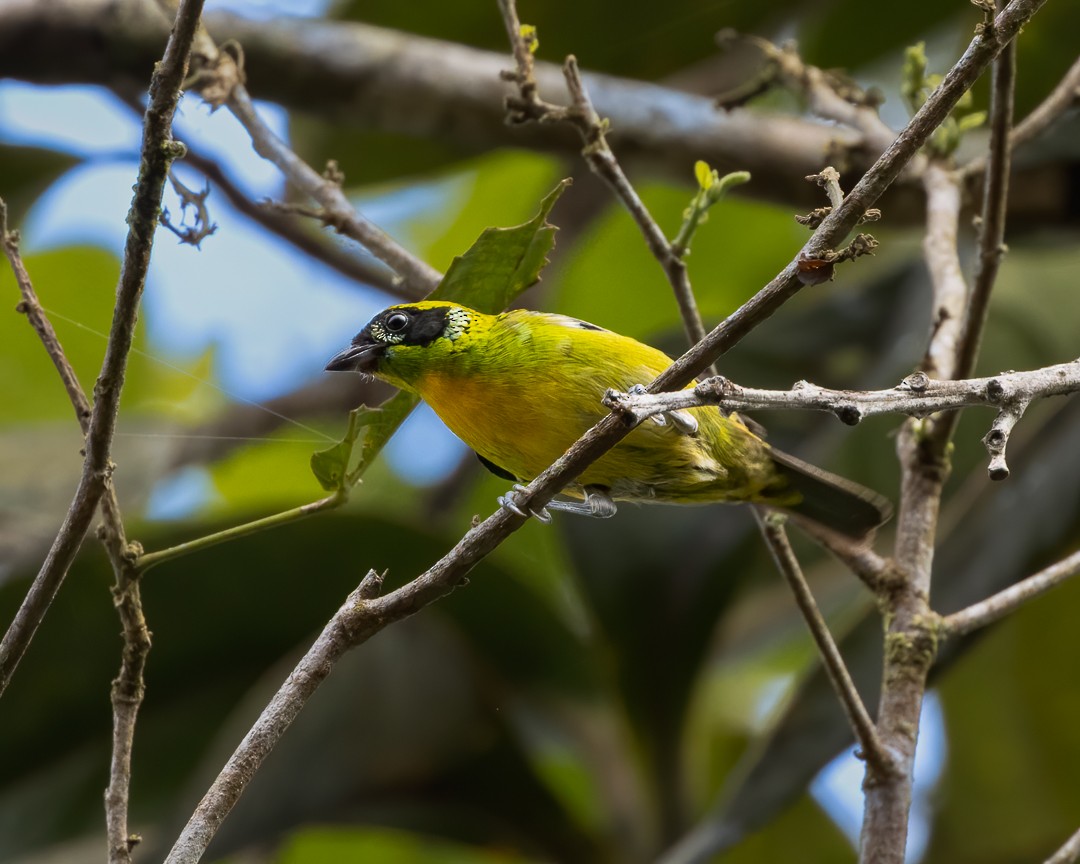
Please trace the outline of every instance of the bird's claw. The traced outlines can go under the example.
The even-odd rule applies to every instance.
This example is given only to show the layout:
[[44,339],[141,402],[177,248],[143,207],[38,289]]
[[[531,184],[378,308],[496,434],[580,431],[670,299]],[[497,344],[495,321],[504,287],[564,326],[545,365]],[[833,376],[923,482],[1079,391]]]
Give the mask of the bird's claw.
[[539,512],[531,510],[525,511],[517,502],[518,496],[527,488],[520,484],[515,484],[512,489],[505,495],[498,497],[497,502],[500,507],[524,518],[533,517],[543,524],[549,524],[552,520],[552,516],[546,507],[541,507]]
[[697,434],[698,429],[698,422],[695,417],[686,411],[680,410],[676,410],[662,414],[680,434],[689,436]]
[[551,509],[596,518],[609,518],[615,515],[617,511],[617,506],[606,490],[596,487],[586,487],[584,502],[553,500],[548,505]]
[[[653,415],[650,419],[657,425],[662,426],[670,425],[680,434],[688,436],[695,435],[698,430],[698,422],[694,416],[685,410],[674,410]],[[645,395],[649,392],[643,384],[635,384],[629,388],[628,393],[632,395]]]

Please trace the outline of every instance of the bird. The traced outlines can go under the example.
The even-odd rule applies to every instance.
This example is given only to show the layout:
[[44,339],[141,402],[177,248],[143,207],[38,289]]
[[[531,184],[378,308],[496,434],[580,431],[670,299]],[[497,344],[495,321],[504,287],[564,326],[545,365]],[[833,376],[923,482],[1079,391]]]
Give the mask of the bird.
[[[492,315],[452,302],[430,300],[391,306],[375,316],[326,366],[327,371],[350,371],[372,376],[421,397],[492,473],[517,485],[498,503],[524,516],[515,499],[523,483],[533,480],[608,412],[601,401],[608,390],[639,390],[673,362],[664,352],[629,337],[562,314],[516,309]],[[695,504],[747,502],[776,509],[861,542],[892,516],[888,499],[856,483],[817,468],[775,448],[753,432],[739,416],[710,406],[675,411],[644,421],[579,476],[548,508],[603,518],[615,515],[617,502]],[[550,514],[543,510],[531,514],[547,522]]]

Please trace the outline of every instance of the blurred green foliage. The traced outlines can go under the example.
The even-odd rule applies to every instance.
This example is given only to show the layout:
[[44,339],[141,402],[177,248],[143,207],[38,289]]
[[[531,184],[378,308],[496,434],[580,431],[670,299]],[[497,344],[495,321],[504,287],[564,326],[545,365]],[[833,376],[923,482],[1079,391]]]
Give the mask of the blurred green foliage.
[[[731,838],[721,862],[836,861],[851,856],[849,843],[806,792],[808,781],[850,738],[791,603],[741,509],[627,508],[611,523],[557,518],[553,528],[530,523],[471,574],[468,586],[348,655],[307,707],[227,821],[210,857],[234,862],[645,862],[698,825]],[[389,569],[391,587],[417,575],[439,558],[507,485],[464,465],[449,487],[414,488],[377,459],[346,510],[222,546],[152,570],[142,587],[154,643],[136,746],[132,828],[146,834],[143,860],[159,859],[208,783],[301,652],[367,568]],[[955,650],[938,677],[948,736],[945,773],[932,802],[927,862],[1038,860],[1076,828],[1075,650],[1068,644],[1080,590],[1073,584]],[[99,860],[109,741],[108,687],[119,662],[120,643],[104,554],[90,539],[0,706],[0,860],[53,853],[68,861]],[[934,45],[965,43],[978,13],[926,0],[873,13],[854,1],[702,4],[682,0],[630,14],[612,4],[550,3],[521,9],[549,60],[574,51],[587,68],[656,80],[710,56],[718,26],[797,35],[809,61],[899,77],[903,47],[928,36]],[[990,415],[972,411],[960,425],[938,556],[943,609],[975,600],[1075,547],[1080,525],[1076,458],[1080,410],[1057,404],[1032,408],[1009,448],[1015,475],[1002,487],[989,484],[980,440]],[[910,372],[924,346],[931,316],[917,233],[890,230],[886,212],[877,257],[843,267],[835,283],[808,289],[721,360],[722,371],[741,383],[784,388],[802,377],[835,387],[888,387]],[[293,119],[293,141],[312,165],[338,158],[356,200],[419,183],[439,184],[448,194],[406,229],[409,247],[444,271],[489,226],[523,223],[559,176],[582,168],[526,152],[461,154],[436,141],[411,142],[349,131],[311,116]],[[10,620],[78,476],[78,432],[51,365],[26,324],[9,313],[0,328],[4,384],[0,421],[0,542],[7,581],[0,588],[0,620]],[[627,214],[582,182],[569,190],[550,218],[576,227],[558,234],[552,263],[526,301],[601,324],[679,353],[684,343],[669,286]],[[305,449],[281,434],[234,449],[206,469],[214,494],[198,512],[178,522],[142,522],[144,498],[170,472],[169,438],[117,438],[117,478],[132,536],[155,550],[318,496]],[[995,296],[979,371],[1032,368],[1076,354],[1075,277],[1080,261],[1073,233],[1014,237]],[[705,322],[712,326],[767,282],[807,236],[786,208],[734,197],[717,206],[697,233],[688,264]],[[103,351],[119,263],[105,251],[70,246],[27,257],[27,267],[87,390]],[[895,496],[893,418],[845,429],[829,417],[764,416],[775,444]],[[131,357],[120,427],[182,434],[229,407],[220,394],[140,353]],[[797,548],[870,705],[880,664],[880,624],[856,581],[801,542]],[[505,37],[493,7],[342,3],[335,14],[502,50]],[[1023,33],[1018,106],[1021,114],[1043,95],[1074,55],[1075,8],[1052,3]],[[38,150],[3,148],[0,188],[17,218],[71,159]],[[670,238],[679,228],[694,175],[688,164],[685,187],[641,181],[642,198]],[[10,273],[3,269],[0,296],[16,297]],[[312,420],[339,436],[341,418]],[[192,369],[210,377],[211,357]]]

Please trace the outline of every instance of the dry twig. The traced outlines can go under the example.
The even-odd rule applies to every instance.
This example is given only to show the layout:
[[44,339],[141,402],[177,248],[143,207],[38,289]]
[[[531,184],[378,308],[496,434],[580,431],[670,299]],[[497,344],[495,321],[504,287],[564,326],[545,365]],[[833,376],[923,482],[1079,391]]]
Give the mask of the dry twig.
[[119,399],[133,336],[135,319],[149,264],[150,253],[167,172],[171,162],[182,154],[183,147],[170,139],[171,123],[186,70],[191,44],[202,6],[201,0],[187,0],[180,7],[182,12],[151,83],[151,100],[146,113],[139,178],[128,219],[129,226],[114,314],[102,367],[95,389],[95,399],[87,435],[83,474],[63,524],[35,580],[0,645],[0,694],[6,685],[63,580],[89,526],[112,472],[110,456]]
[[121,388],[133,336],[135,319],[146,276],[158,210],[170,162],[183,151],[169,136],[203,0],[185,0],[178,10],[174,30],[150,85],[151,99],[146,113],[140,173],[128,221],[130,226],[107,349],[92,409],[41,307],[18,256],[15,237],[0,223],[5,247],[23,294],[23,306],[57,368],[86,439],[84,470],[74,502],[46,560],[0,648],[0,689],[1,693],[60,586],[100,501],[104,520],[100,534],[115,572],[114,601],[121,619],[124,641],[120,673],[112,683],[113,735],[109,781],[105,801],[109,862],[127,864],[138,838],[128,832],[132,748],[137,715],[144,695],[143,673],[151,639],[142,609],[137,575],[132,565],[139,550],[127,543],[111,475],[110,452]]
[[775,514],[764,514],[756,507],[754,512],[769,550],[778,568],[790,587],[822,659],[827,676],[842,706],[861,749],[860,755],[879,776],[886,777],[899,769],[896,760],[883,745],[878,736],[874,722],[869,715],[808,585],[783,527],[783,518]]
[[594,108],[585,87],[575,57],[566,58],[563,69],[572,107],[566,108],[543,101],[539,96],[534,72],[532,32],[523,28],[518,17],[514,0],[498,0],[518,70],[503,76],[517,84],[520,95],[507,98],[508,119],[512,122],[569,122],[577,128],[585,145],[582,153],[590,169],[606,183],[624,205],[641,232],[650,251],[662,267],[674,293],[690,343],[699,343],[706,336],[683,258],[669,242],[623,171],[607,141],[608,122],[600,118]]
[[990,597],[962,610],[944,617],[942,624],[945,636],[961,636],[993,623],[1014,611],[1024,603],[1039,596],[1067,579],[1080,573],[1080,551],[1074,553],[1039,572],[1022,580]]
[[1080,859],[1080,830],[1078,830],[1059,849],[1044,862],[1044,864],[1073,864]]

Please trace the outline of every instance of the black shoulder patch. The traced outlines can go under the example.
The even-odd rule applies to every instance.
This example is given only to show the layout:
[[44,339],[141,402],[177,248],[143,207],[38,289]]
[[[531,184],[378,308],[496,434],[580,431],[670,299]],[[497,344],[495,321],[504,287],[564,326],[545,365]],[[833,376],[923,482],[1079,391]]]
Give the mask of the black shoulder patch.
[[495,475],[503,479],[516,483],[519,479],[509,472],[477,453],[477,457],[482,465]]
[[447,318],[447,308],[441,307],[419,309],[406,307],[401,311],[408,311],[411,320],[401,344],[426,347],[443,335],[446,328]]
[[574,317],[555,313],[537,313],[542,315],[547,321],[566,327],[575,329],[593,331],[604,331],[605,328],[599,326]]

